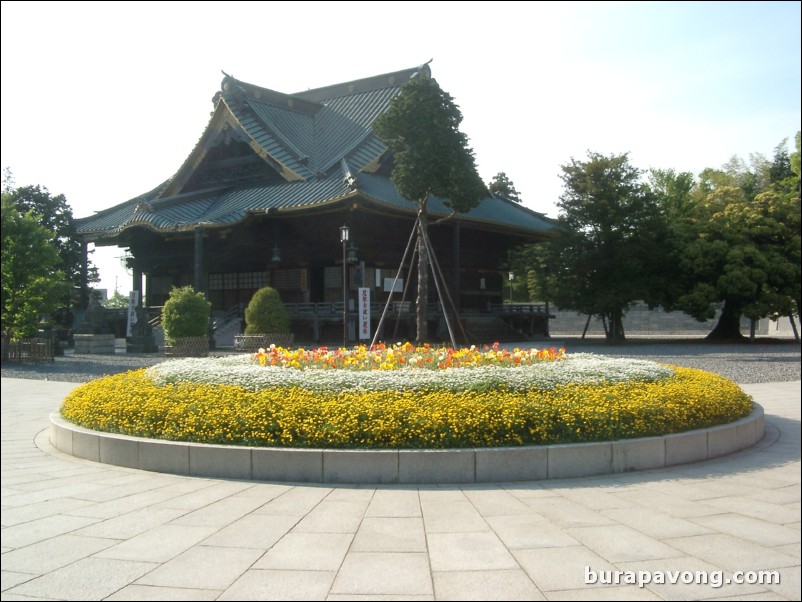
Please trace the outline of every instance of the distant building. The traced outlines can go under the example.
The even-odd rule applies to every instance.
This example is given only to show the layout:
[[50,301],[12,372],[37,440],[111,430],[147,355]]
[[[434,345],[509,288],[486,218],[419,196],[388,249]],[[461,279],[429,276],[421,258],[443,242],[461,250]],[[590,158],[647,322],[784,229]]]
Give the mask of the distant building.
[[[354,301],[357,287],[369,287],[374,304],[385,302],[415,221],[417,204],[400,197],[391,181],[392,156],[372,131],[372,124],[413,75],[431,76],[428,65],[289,95],[226,77],[213,99],[214,109],[209,123],[191,153],[172,178],[151,191],[79,221],[79,232],[87,242],[129,248],[134,290],[141,291],[146,278],[145,306],[160,307],[173,286],[191,285],[207,294],[217,314],[244,306],[257,289],[268,284],[279,290],[290,311],[301,339],[327,339],[326,323],[335,321],[342,308],[342,257],[339,227],[350,226],[348,295]],[[503,198],[487,197],[474,210],[430,227],[430,237],[452,295],[461,313],[491,315],[504,301],[505,261],[510,247],[545,240],[556,225],[550,218]],[[450,213],[441,199],[433,198],[428,205],[434,220]],[[404,271],[405,284],[414,286],[414,269],[409,279]],[[432,304],[436,301],[434,286],[430,286]],[[542,314],[537,323],[546,332]],[[402,294],[396,291],[392,300],[400,301]],[[414,292],[408,293],[407,301],[414,302]]]

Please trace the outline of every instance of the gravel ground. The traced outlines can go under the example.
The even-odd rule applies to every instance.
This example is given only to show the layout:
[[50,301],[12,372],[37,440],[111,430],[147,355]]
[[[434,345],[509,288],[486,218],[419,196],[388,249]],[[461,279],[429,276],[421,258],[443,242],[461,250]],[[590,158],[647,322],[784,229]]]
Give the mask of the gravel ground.
[[[701,339],[632,339],[623,345],[609,346],[601,339],[585,339],[555,336],[552,340],[521,343],[517,347],[565,347],[568,353],[585,352],[624,357],[640,357],[664,363],[700,369],[720,374],[738,383],[786,382],[802,380],[800,367],[802,363],[799,343],[792,340],[778,339],[759,339],[753,344],[743,343],[727,344],[709,343]],[[68,352],[64,357],[58,357],[51,363],[27,364],[3,362],[0,376],[4,378],[37,379],[70,382],[87,382],[98,377],[154,365],[165,360],[165,356],[158,354],[72,355]],[[230,352],[218,351],[210,355],[223,355]],[[503,345],[511,349],[517,345]]]

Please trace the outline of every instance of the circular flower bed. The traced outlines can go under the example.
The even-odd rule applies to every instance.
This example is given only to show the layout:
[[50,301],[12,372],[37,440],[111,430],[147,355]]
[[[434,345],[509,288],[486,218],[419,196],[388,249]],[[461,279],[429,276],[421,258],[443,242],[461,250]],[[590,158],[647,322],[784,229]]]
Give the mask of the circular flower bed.
[[251,355],[169,361],[148,369],[102,378],[80,387],[67,397],[60,411],[66,419],[90,429],[135,436],[206,443],[309,448],[455,448],[553,444],[622,439],[675,433],[734,421],[751,413],[751,400],[734,382],[710,373],[634,359],[617,359],[587,354],[566,354],[563,349],[502,351],[498,346],[457,350],[407,344],[389,347],[341,349],[291,350],[273,348]]

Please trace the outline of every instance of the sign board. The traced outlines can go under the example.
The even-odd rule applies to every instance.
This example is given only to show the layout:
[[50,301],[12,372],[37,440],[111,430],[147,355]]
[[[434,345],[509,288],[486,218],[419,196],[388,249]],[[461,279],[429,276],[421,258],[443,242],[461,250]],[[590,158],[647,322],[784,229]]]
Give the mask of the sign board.
[[358,323],[360,340],[371,338],[370,325],[371,327],[370,316],[370,289],[366,287],[362,287],[358,289],[359,311],[359,318]]
[[129,292],[128,308],[127,315],[127,322],[126,337],[132,337],[132,327],[136,324],[137,320],[136,310],[138,306],[139,296],[139,291],[134,290]]
[[400,278],[396,281],[394,289],[393,287],[393,278],[385,278],[383,288],[384,292],[403,292],[403,279]]

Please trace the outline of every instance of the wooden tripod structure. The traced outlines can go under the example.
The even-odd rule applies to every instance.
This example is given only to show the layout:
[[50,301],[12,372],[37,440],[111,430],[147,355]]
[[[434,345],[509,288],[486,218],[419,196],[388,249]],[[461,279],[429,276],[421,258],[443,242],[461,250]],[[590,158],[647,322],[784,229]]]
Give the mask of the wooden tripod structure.
[[[419,214],[414,224],[403,256],[395,276],[378,325],[370,346],[371,350],[377,342],[378,334],[381,330],[388,313],[394,290],[412,248],[412,256],[410,260],[408,276],[405,282],[394,331],[394,339],[409,288],[410,280],[409,276],[419,256],[418,247],[422,240],[438,296],[438,300],[444,316],[452,347],[456,349],[457,345],[454,329],[446,303],[447,302],[453,314],[453,320],[459,330],[463,341],[467,341],[467,337],[459,317],[456,307],[446,284],[445,278],[432,246],[426,230],[420,226],[421,219]],[[419,299],[416,301],[425,303],[428,301]],[[413,239],[415,243],[413,248]]]

